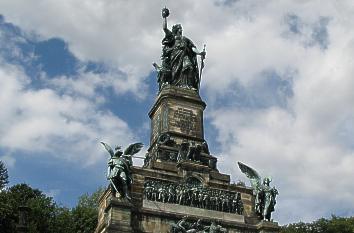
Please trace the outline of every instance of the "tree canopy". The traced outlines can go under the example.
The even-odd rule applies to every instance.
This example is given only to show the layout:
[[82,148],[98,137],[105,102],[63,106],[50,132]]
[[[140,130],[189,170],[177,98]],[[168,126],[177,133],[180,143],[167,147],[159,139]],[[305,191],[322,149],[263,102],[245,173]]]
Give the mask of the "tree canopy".
[[27,206],[30,210],[28,215],[29,233],[40,233],[44,232],[49,233],[85,233],[92,232],[95,230],[97,223],[98,207],[97,200],[103,190],[102,187],[92,194],[85,194],[80,197],[77,206],[71,209],[60,206],[54,202],[53,198],[47,196],[40,190],[32,188],[26,184],[17,184],[1,192],[0,193],[0,232],[5,233],[9,233],[16,232],[16,225],[19,219],[19,215],[18,211],[20,206]]
[[338,217],[333,215],[330,219],[321,218],[311,223],[304,223],[302,222],[289,224],[285,226],[282,227],[281,233],[353,233],[354,231],[354,217],[347,217],[349,218],[342,217]]

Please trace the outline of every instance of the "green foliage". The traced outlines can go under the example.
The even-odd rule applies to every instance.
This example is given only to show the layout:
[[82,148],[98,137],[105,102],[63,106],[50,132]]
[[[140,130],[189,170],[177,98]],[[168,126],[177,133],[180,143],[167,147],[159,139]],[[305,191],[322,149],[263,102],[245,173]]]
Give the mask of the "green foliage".
[[4,191],[0,192],[0,233],[9,233],[16,232],[16,225],[18,222],[18,210],[20,206],[26,206],[30,208],[30,211],[28,215],[29,233],[83,233],[94,232],[97,224],[98,208],[98,199],[103,191],[102,187],[91,195],[85,194],[80,197],[77,206],[72,209],[58,206],[51,197],[48,197],[38,189],[34,189],[26,184],[19,184],[11,187]]
[[13,186],[7,190],[0,192],[0,208],[2,219],[1,217],[0,228],[1,232],[14,232],[15,225],[18,221],[18,210],[20,206],[28,206],[31,210],[28,215],[29,225],[29,233],[46,232],[50,232],[48,231],[50,224],[51,215],[56,207],[51,197],[46,197],[41,191],[37,189],[33,189],[26,184],[19,184]]
[[4,163],[0,159],[0,190],[2,190],[8,183],[8,172],[6,167]]
[[50,230],[49,228],[50,232],[65,233],[76,233],[74,230],[73,225],[74,227],[74,222],[71,211],[69,208],[61,207],[57,207],[54,212],[54,216],[51,221]]
[[77,206],[84,207],[86,207],[98,209],[98,205],[99,197],[103,194],[104,190],[104,188],[100,187],[93,193],[91,195],[87,193],[79,197],[78,204]]
[[354,217],[350,217],[348,218],[332,216],[332,218],[330,219],[326,219],[322,218],[315,221],[311,223],[305,223],[301,222],[287,225],[282,227],[281,233],[353,233],[354,231]]
[[104,189],[100,187],[97,191],[90,195],[89,194],[85,194],[79,197],[78,205],[72,210],[72,214],[73,218],[75,224],[74,225],[75,232],[80,233],[89,233],[94,232],[95,229],[97,225],[98,217],[98,200],[100,196],[103,193]]

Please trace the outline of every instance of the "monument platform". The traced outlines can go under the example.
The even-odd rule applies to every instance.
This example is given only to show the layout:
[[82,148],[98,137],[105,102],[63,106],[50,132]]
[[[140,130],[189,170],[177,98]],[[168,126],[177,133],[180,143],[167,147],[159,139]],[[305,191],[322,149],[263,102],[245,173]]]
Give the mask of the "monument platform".
[[276,222],[260,220],[255,213],[255,198],[252,188],[241,184],[230,184],[230,175],[219,172],[217,165],[217,157],[211,154],[204,138],[203,121],[203,112],[206,105],[201,99],[197,91],[167,85],[160,91],[149,113],[151,121],[151,132],[150,143],[143,167],[131,166],[131,173],[133,182],[131,188],[131,202],[114,196],[109,188],[100,198],[99,223],[95,233],[127,232],[148,233],[159,232],[163,233],[172,232],[171,226],[178,223],[184,216],[190,224],[199,221],[204,226],[210,226],[214,223],[231,233],[235,232],[260,233],[271,233],[280,231]]

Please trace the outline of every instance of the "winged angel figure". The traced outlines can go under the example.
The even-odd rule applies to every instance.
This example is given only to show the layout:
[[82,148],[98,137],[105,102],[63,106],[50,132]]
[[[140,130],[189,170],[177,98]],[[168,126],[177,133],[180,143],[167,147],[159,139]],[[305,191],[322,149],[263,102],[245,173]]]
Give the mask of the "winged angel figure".
[[272,181],[270,177],[265,177],[262,182],[261,176],[252,168],[240,162],[238,162],[239,167],[242,172],[250,179],[251,186],[253,187],[256,197],[255,198],[255,212],[262,220],[266,220],[270,221],[271,217],[271,212],[274,212],[274,207],[276,203],[276,197],[278,194],[278,190],[274,187],[270,187],[270,182]]
[[128,146],[123,153],[120,146],[115,146],[115,152],[106,142],[100,142],[108,152],[111,157],[108,162],[107,178],[110,182],[111,187],[113,191],[114,195],[119,194],[118,196],[126,199],[131,200],[130,193],[131,186],[132,180],[131,172],[132,160],[132,156],[140,151],[143,146],[143,143],[135,143]]

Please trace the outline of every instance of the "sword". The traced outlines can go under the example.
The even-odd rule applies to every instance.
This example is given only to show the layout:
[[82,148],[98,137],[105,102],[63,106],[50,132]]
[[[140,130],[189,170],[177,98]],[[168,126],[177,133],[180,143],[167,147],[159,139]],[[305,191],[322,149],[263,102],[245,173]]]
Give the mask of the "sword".
[[133,158],[144,159],[146,158],[144,157],[136,156],[132,156]]
[[[204,63],[205,55],[203,56],[201,56],[201,64],[199,80],[198,90],[200,89],[200,85],[202,76],[202,71],[204,67]],[[203,51],[205,53],[206,44],[204,44]]]
[[110,182],[116,191],[118,194],[119,192],[114,183],[111,178],[110,180],[109,178]]

